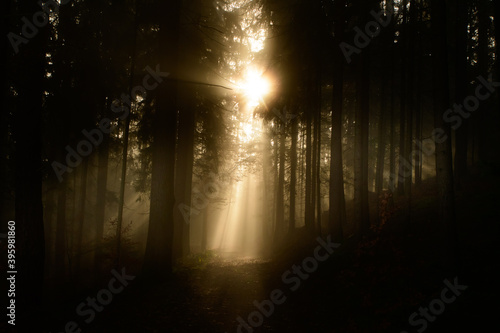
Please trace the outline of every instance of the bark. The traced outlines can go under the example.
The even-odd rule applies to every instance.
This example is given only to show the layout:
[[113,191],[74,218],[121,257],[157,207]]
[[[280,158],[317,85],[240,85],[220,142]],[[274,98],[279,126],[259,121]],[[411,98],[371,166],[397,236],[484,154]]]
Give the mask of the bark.
[[[495,37],[496,55],[500,54],[500,3],[499,1],[493,1],[494,11],[495,33]],[[500,61],[499,57],[496,57],[496,72],[497,82],[500,78]]]
[[[123,216],[123,212],[125,200],[125,194],[126,178],[128,158],[129,135],[130,129],[131,115],[134,111],[135,105],[134,101],[136,96],[132,96],[132,101],[129,106],[130,107],[129,114],[125,119],[123,136],[122,159],[120,182],[118,214],[116,233],[116,257],[115,268],[120,270],[121,248],[122,234]],[[134,35],[132,45],[132,49],[129,79],[129,92],[134,88],[134,78],[136,58],[137,30],[138,32],[137,19],[137,8],[135,8],[134,27]]]
[[312,204],[312,152],[313,148],[312,143],[312,116],[310,111],[306,111],[306,156],[305,167],[306,171],[305,194],[305,222],[306,228],[310,231],[314,230],[314,220],[313,216],[314,212]]
[[[321,199],[321,103],[319,104],[317,115],[317,125],[318,129],[317,132],[317,145],[316,174],[316,180],[317,184],[316,191],[316,215],[318,231],[321,236],[322,228],[322,222]],[[321,97],[320,100],[321,102]]]
[[432,0],[431,4],[432,18],[433,44],[434,95],[435,103],[434,102],[435,127],[441,130],[443,135],[435,138],[436,144],[436,173],[440,202],[440,220],[442,222],[444,242],[443,265],[451,272],[457,270],[457,245],[458,247],[454,201],[454,188],[452,164],[451,143],[451,130],[450,125],[443,120],[443,110],[447,109],[449,102],[449,88],[447,58],[447,34],[445,33],[447,24],[446,3],[441,0]]
[[391,63],[389,73],[390,80],[391,84],[390,101],[390,136],[389,169],[389,182],[388,186],[391,192],[394,190],[396,185],[394,176],[392,176],[396,174],[396,147],[395,138],[396,140],[395,131],[395,105],[396,95],[395,91],[394,48],[395,26],[395,16],[394,1],[390,0],[387,4],[388,12],[392,17],[390,25],[388,28],[389,30],[388,34],[391,38],[390,45],[390,57]]
[[279,244],[282,239],[283,234],[285,226],[284,215],[284,195],[285,163],[285,149],[286,137],[285,124],[281,122],[280,126],[282,126],[280,133],[279,154],[279,165],[277,190],[276,209],[276,225],[274,233],[274,238],[275,244]]
[[[42,98],[44,89],[43,85],[46,30],[42,30],[27,44],[21,46],[18,54],[12,56],[11,65],[19,70],[15,87],[17,94],[15,101],[17,109],[14,113],[13,134],[15,145],[15,173],[14,177],[15,189],[16,266],[8,270],[19,270],[16,279],[16,323],[20,325],[20,331],[26,331],[37,328],[37,308],[42,303],[45,249],[42,197],[41,151],[42,147]],[[34,2],[19,2],[17,10],[20,15],[30,17],[39,11],[39,6]],[[10,47],[5,52],[12,52]]]
[[400,52],[402,53],[401,74],[400,114],[400,118],[399,149],[399,157],[398,180],[398,184],[397,189],[398,195],[404,195],[405,193],[406,178],[411,169],[408,172],[406,156],[406,146],[407,106],[407,69],[408,69],[406,56],[407,57],[406,49],[407,43],[407,9],[408,0],[403,0],[402,4],[403,18],[401,33],[402,42],[399,43],[404,49]]
[[[489,59],[490,61],[489,52],[489,32],[491,23],[488,11],[488,0],[478,0],[478,61],[479,75],[480,75],[487,79],[489,74]],[[489,162],[488,153],[488,149],[490,145],[490,141],[488,139],[488,134],[483,125],[486,123],[486,115],[490,112],[483,102],[475,113],[477,113],[477,118],[476,120],[478,125],[476,130],[478,131],[478,158],[481,163],[488,164]]]
[[85,218],[86,206],[87,184],[88,166],[88,158],[85,158],[81,165],[79,196],[80,196],[80,202],[76,219],[77,229],[77,234],[76,251],[77,255],[76,260],[76,271],[78,274],[81,270],[81,265],[83,249],[84,231]]
[[[189,106],[179,112],[179,126],[176,168],[176,202],[174,211],[174,215],[176,223],[175,229],[175,249],[174,254],[175,258],[186,256],[190,253],[190,219],[184,220],[178,205],[184,204],[189,207],[191,206],[192,176],[194,157],[194,139],[195,119],[194,110]],[[203,193],[209,190],[205,187],[199,190]]]
[[67,184],[65,179],[59,184],[58,191],[58,201],[56,223],[55,248],[55,259],[56,267],[55,275],[57,279],[63,279],[65,273],[66,261],[66,250],[67,252],[66,243],[67,243],[66,236],[66,210],[67,212],[66,204]]
[[95,238],[96,248],[94,260],[94,264],[96,272],[100,272],[102,262],[103,244],[102,242],[104,233],[105,218],[105,214],[107,191],[108,165],[109,159],[109,134],[104,134],[103,141],[99,147],[98,155],[97,188],[97,192],[95,212]]
[[386,134],[386,115],[385,117],[387,102],[386,94],[386,90],[387,83],[383,85],[382,92],[381,96],[382,100],[378,128],[378,138],[377,161],[376,174],[375,191],[378,197],[380,195],[383,187],[383,177],[385,162],[385,155],[387,139]]
[[[416,0],[410,0],[410,4],[409,21],[407,29],[408,37],[406,41],[406,51],[408,56],[404,57],[408,59],[407,65],[408,67],[408,91],[407,96],[408,102],[406,106],[407,121],[406,128],[405,157],[407,162],[410,163],[408,175],[405,179],[405,193],[409,199],[409,207],[411,207],[411,189],[413,181],[413,158],[412,154],[413,142],[413,123],[415,103],[415,77],[416,73],[415,62],[416,44],[415,42],[417,38],[417,17]],[[411,212],[408,213],[408,218],[410,218]]]
[[[154,118],[153,139],[152,178],[150,212],[150,219],[147,243],[143,268],[143,274],[151,279],[159,279],[163,276],[172,274],[172,267],[173,233],[174,229],[173,212],[175,199],[174,194],[174,176],[176,132],[177,92],[177,81],[164,78],[157,88],[156,107]],[[169,72],[175,76],[179,61],[177,52],[179,41],[179,21],[181,2],[180,0],[169,2],[158,2],[158,9],[160,24],[158,57],[160,71]]]
[[[418,152],[414,159],[415,184],[420,185],[422,181],[423,154],[422,150],[417,143],[422,142],[423,130],[423,122],[422,101],[422,57],[418,56],[416,59],[415,69],[416,71],[416,88],[415,113],[415,140],[414,150]],[[416,37],[417,50],[421,50],[423,46],[422,39],[419,33]],[[418,24],[420,25],[423,20],[423,10],[421,9],[418,15]]]
[[314,230],[317,230],[316,219],[316,212],[315,207],[317,199],[317,162],[318,148],[317,139],[318,133],[317,112],[314,108],[314,113],[312,116],[313,125],[312,140],[312,148],[311,171],[311,201],[310,212],[312,219],[312,226]]
[[[345,222],[345,200],[343,174],[342,137],[343,90],[343,77],[344,63],[342,51],[337,47],[334,52],[334,70],[333,74],[332,115],[331,148],[329,195],[329,227],[332,237],[335,242],[342,242],[343,238],[343,225]],[[345,20],[344,16],[346,1],[335,1],[336,6],[335,11],[337,14],[335,18],[335,34],[334,45],[340,45],[344,38]]]
[[[208,205],[205,209],[203,216],[202,225],[201,245],[201,251],[203,252],[207,250],[208,236],[208,232],[209,210],[210,207]],[[229,206],[228,209],[229,211]]]
[[291,144],[290,155],[291,165],[290,188],[290,201],[289,224],[289,231],[290,235],[295,229],[296,221],[296,194],[297,172],[297,147],[298,125],[298,118],[294,116],[291,122]]
[[[455,50],[454,54],[455,58],[455,101],[457,105],[461,105],[467,96],[467,68],[468,64],[467,53],[468,25],[468,11],[467,4],[462,1],[454,1],[455,13],[457,18],[454,29],[455,33]],[[454,170],[455,182],[458,189],[463,185],[463,181],[467,176],[467,163],[468,141],[468,122],[465,118],[461,126],[455,130],[455,149]]]
[[366,234],[370,228],[368,193],[368,173],[369,119],[369,94],[370,84],[368,50],[360,56],[357,83],[357,100],[356,111],[355,156],[355,193],[356,225],[361,235]]

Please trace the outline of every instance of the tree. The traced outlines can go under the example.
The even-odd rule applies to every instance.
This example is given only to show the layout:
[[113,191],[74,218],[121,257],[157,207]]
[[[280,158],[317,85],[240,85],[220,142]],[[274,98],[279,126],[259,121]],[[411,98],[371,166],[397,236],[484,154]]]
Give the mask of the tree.
[[[174,176],[176,132],[177,96],[177,83],[173,80],[165,80],[157,87],[156,106],[153,129],[153,157],[149,230],[143,268],[144,275],[153,279],[157,279],[172,272],[173,238],[174,227],[173,212],[175,200],[174,195]],[[159,22],[158,56],[159,62],[159,70],[168,71],[175,75],[178,62],[178,55],[176,51],[179,44],[179,21],[181,4],[181,0],[177,0],[169,3],[163,2],[156,3]]]
[[447,60],[447,45],[448,37],[446,32],[447,22],[447,7],[445,2],[440,0],[431,0],[433,43],[434,96],[434,106],[435,126],[438,131],[434,139],[436,143],[436,174],[440,203],[440,219],[442,223],[445,240],[445,246],[444,265],[451,271],[457,270],[457,247],[458,243],[455,217],[454,196],[454,188],[452,164],[451,141],[451,131],[450,124],[443,121],[443,112],[448,108],[449,98],[449,82]]
[[[16,306],[17,322],[24,328],[28,328],[34,322],[33,318],[37,313],[37,308],[42,303],[45,250],[42,198],[41,150],[42,120],[44,81],[44,76],[46,29],[41,29],[37,35],[24,45],[17,55],[11,55],[10,61],[18,71],[14,88],[16,92],[13,128],[13,135],[15,142],[15,202],[16,266],[9,268],[13,270],[19,269],[16,281]],[[36,3],[32,2],[17,3],[15,11],[18,16],[31,17],[40,10]]]
[[343,238],[343,225],[345,222],[345,207],[344,184],[342,147],[342,122],[343,100],[343,81],[344,61],[341,49],[337,46],[342,43],[344,38],[345,22],[344,14],[345,14],[346,1],[336,1],[334,11],[336,15],[334,19],[334,60],[333,77],[332,110],[331,151],[330,169],[329,192],[329,228],[335,242],[341,242]]
[[[451,2],[451,5],[457,18],[453,27],[455,32],[454,41],[454,51],[455,93],[454,99],[457,105],[461,105],[467,96],[467,81],[468,57],[467,53],[468,45],[468,7],[466,2],[456,0]],[[459,128],[455,130],[455,148],[454,171],[455,182],[457,187],[462,187],[464,178],[467,176],[468,129],[468,122],[464,121]]]

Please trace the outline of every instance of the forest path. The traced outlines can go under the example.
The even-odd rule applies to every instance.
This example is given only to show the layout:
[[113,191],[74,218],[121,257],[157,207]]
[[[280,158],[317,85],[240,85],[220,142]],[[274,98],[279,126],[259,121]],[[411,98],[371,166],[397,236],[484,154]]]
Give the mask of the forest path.
[[[237,332],[239,316],[247,318],[249,313],[255,311],[254,300],[260,301],[269,298],[269,290],[265,289],[264,282],[269,279],[270,262],[254,259],[219,259],[195,266],[191,266],[178,271],[173,280],[156,286],[152,288],[144,286],[130,289],[123,298],[102,312],[96,322],[85,328],[82,332],[225,332],[229,333]],[[262,328],[266,327],[265,321]],[[271,331],[268,326],[267,332]]]

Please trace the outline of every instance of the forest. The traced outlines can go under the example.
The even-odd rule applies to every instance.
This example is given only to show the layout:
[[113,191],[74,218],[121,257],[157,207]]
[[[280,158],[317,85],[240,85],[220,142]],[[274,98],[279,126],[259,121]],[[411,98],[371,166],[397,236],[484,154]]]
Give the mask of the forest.
[[0,117],[0,236],[3,306],[0,332],[238,332],[418,332],[489,331],[498,326],[500,254],[498,247],[500,187],[500,59],[500,0],[169,0],[7,0],[3,14],[3,99]]

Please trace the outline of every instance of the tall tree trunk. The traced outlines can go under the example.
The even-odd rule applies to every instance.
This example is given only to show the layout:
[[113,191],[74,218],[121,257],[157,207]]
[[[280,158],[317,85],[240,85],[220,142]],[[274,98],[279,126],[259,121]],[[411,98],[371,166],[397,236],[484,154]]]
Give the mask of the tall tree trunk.
[[[329,200],[329,227],[332,237],[335,242],[342,242],[343,238],[343,226],[346,216],[345,203],[343,165],[342,144],[342,124],[343,102],[343,77],[344,63],[342,51],[337,47],[334,52],[334,62],[332,104],[331,154],[330,167]],[[335,2],[335,36],[334,41],[335,45],[339,45],[344,40],[345,20],[344,16],[346,4],[345,0]]]
[[378,139],[377,160],[375,190],[378,197],[381,194],[383,186],[383,178],[385,162],[385,155],[387,138],[385,133],[386,129],[386,118],[385,116],[387,104],[386,91],[385,87],[387,87],[388,82],[385,82],[383,85],[381,97],[382,100],[378,128]]
[[87,191],[87,186],[88,164],[88,158],[85,158],[82,163],[81,169],[80,180],[80,203],[78,208],[77,219],[76,223],[78,227],[77,232],[77,236],[76,251],[77,255],[76,260],[76,272],[79,273],[81,272],[81,268],[83,251],[83,244],[85,229],[84,230],[85,219]]
[[[202,224],[201,241],[201,251],[204,252],[207,250],[208,238],[208,227],[209,215],[210,203],[205,209],[203,216]],[[228,209],[229,211],[229,206]]]
[[66,236],[66,210],[67,212],[66,204],[67,186],[67,181],[64,177],[63,182],[59,183],[58,192],[58,202],[56,222],[55,250],[55,255],[56,269],[55,273],[56,279],[61,280],[64,278],[66,263],[66,257],[67,249],[66,245],[67,241]]
[[[500,54],[500,2],[498,1],[493,1],[494,11],[495,39],[496,55]],[[497,56],[495,59],[496,61],[495,65],[496,69],[496,75],[497,81],[500,80],[500,57]]]
[[[321,103],[318,108],[317,117],[317,128],[318,126],[317,135],[317,147],[316,178],[317,185],[316,190],[316,215],[318,231],[321,236],[322,229],[322,225],[321,196]],[[321,89],[321,87],[318,88]]]
[[[311,175],[312,179],[311,180],[311,203],[310,212],[313,220],[312,224],[314,230],[318,230],[316,223],[317,219],[316,214],[317,190],[318,183],[317,181],[318,177],[317,173],[318,151],[318,124],[317,111],[315,106],[314,110],[313,116],[312,114],[313,120],[313,133],[312,154],[311,169],[312,167]],[[317,101],[314,99],[314,103],[316,106]]]
[[400,43],[402,50],[400,51],[402,55],[401,72],[401,83],[400,106],[400,123],[399,152],[398,184],[398,195],[403,196],[405,192],[406,179],[409,171],[411,174],[411,167],[408,172],[408,162],[406,159],[406,143],[407,109],[407,72],[408,68],[407,63],[407,54],[406,49],[408,45],[408,38],[407,33],[408,29],[407,24],[407,8],[408,0],[402,0],[402,26],[400,31],[402,42]]
[[272,222],[273,218],[270,213],[272,211],[272,207],[270,203],[272,204],[272,195],[269,194],[271,190],[270,181],[269,174],[270,176],[271,162],[271,150],[270,137],[267,131],[262,142],[264,146],[262,151],[263,155],[263,164],[262,171],[263,183],[264,213],[264,220],[262,232],[263,247],[266,251],[269,247],[270,237],[270,226]]
[[416,71],[415,64],[415,58],[417,34],[417,30],[418,22],[417,23],[418,14],[416,6],[416,0],[410,0],[409,22],[407,25],[407,35],[405,51],[407,55],[408,76],[407,80],[408,84],[406,110],[407,117],[405,151],[405,158],[408,163],[407,170],[408,173],[405,179],[405,193],[408,198],[408,208],[407,219],[410,220],[411,216],[412,185],[413,181],[413,157],[412,153],[413,143],[413,123],[415,103],[415,75]]
[[[99,148],[98,155],[97,188],[97,192],[95,212],[95,240],[96,248],[94,260],[94,268],[98,275],[101,270],[103,249],[103,242],[105,219],[105,213],[107,193],[108,164],[109,160],[109,145],[110,135],[105,133],[103,136],[103,140]],[[105,111],[107,108],[107,103],[105,103]],[[102,113],[106,115],[106,112]]]
[[313,216],[314,212],[312,204],[312,152],[313,148],[312,143],[312,115],[310,111],[306,111],[306,157],[305,166],[306,172],[305,179],[306,177],[305,186],[305,225],[308,230],[311,231],[314,229],[314,220]]
[[[415,69],[416,85],[415,114],[415,139],[414,150],[419,153],[414,158],[415,185],[420,185],[422,181],[423,153],[418,144],[422,142],[423,128],[422,96],[422,56],[420,55],[416,57]],[[417,31],[416,40],[416,50],[422,50],[422,36]],[[423,11],[421,8],[418,14],[418,24],[420,25],[423,20]],[[422,6],[421,0],[419,5]]]
[[[174,232],[176,236],[174,240],[175,248],[173,257],[178,258],[190,254],[190,220],[188,214],[186,221],[178,207],[182,204],[191,207],[192,176],[194,157],[194,140],[195,118],[194,111],[190,105],[179,112],[179,126],[176,168],[176,201],[174,215],[176,223]],[[203,187],[202,193],[208,191],[207,187]],[[185,95],[184,101],[188,101]]]
[[[42,303],[45,251],[44,226],[43,222],[41,158],[42,140],[42,98],[44,89],[43,84],[45,57],[44,44],[46,37],[46,29],[40,31],[29,43],[21,46],[18,54],[9,59],[10,65],[18,69],[17,78],[15,89],[17,94],[15,100],[17,108],[14,113],[13,134],[15,145],[15,221],[16,243],[16,262],[14,267],[8,267],[8,271],[18,271],[16,278],[16,323],[20,326],[19,331],[34,330],[37,326],[37,309]],[[19,17],[24,16],[31,18],[35,13],[39,12],[39,6],[34,2],[20,2],[17,9]],[[12,49],[4,50],[10,53]],[[17,28],[12,27],[14,32]]]
[[296,194],[297,172],[297,147],[298,125],[298,118],[294,115],[291,121],[291,144],[290,155],[291,165],[290,188],[290,200],[289,223],[289,229],[288,231],[290,235],[295,229],[296,221]]
[[[478,62],[479,74],[485,78],[488,78],[489,72],[489,62],[490,58],[489,51],[489,47],[490,41],[489,36],[489,32],[491,24],[488,8],[489,0],[478,0]],[[488,140],[488,134],[484,127],[487,117],[486,117],[489,112],[489,108],[485,106],[485,103],[482,103],[477,111],[477,119],[478,127],[477,125],[478,149],[478,158],[480,162],[485,164],[489,163],[488,153],[488,149],[490,145],[490,140]]]
[[[176,133],[177,93],[177,81],[164,79],[157,88],[156,107],[154,118],[153,139],[152,178],[150,210],[150,220],[143,269],[144,275],[152,279],[158,279],[166,275],[171,275],[172,269],[173,233],[174,229],[173,212],[175,200],[174,195],[174,177]],[[179,62],[177,51],[179,43],[179,23],[181,0],[167,2],[158,2],[159,23],[159,50],[158,55],[160,71],[168,71],[176,76]]]
[[300,126],[301,147],[300,150],[300,173],[299,177],[300,183],[300,192],[299,190],[300,196],[300,208],[299,213],[301,218],[304,218],[304,224],[305,222],[305,215],[306,217],[305,210],[305,164],[305,135],[304,126]]
[[370,108],[369,104],[370,86],[368,49],[360,57],[358,66],[357,91],[356,119],[355,148],[355,194],[356,216],[356,225],[361,235],[366,234],[370,228],[368,193],[368,157],[369,135],[369,112]]
[[457,270],[457,249],[458,243],[455,217],[453,173],[452,166],[451,137],[451,130],[450,125],[443,120],[443,110],[447,109],[449,102],[449,89],[447,55],[447,27],[447,20],[446,3],[441,0],[431,0],[433,43],[434,95],[435,101],[434,106],[435,126],[442,134],[435,137],[436,145],[436,175],[440,200],[440,221],[442,221],[445,244],[443,260],[444,266],[451,272]]
[[280,133],[279,154],[279,172],[277,188],[276,213],[276,225],[274,233],[274,240],[276,245],[280,244],[283,234],[285,225],[284,216],[284,195],[285,163],[285,152],[286,134],[285,123],[280,123],[281,129]]
[[389,0],[387,3],[387,9],[388,13],[391,17],[391,21],[388,30],[388,35],[390,38],[390,47],[389,51],[390,55],[390,60],[389,77],[391,90],[390,91],[390,133],[389,170],[389,174],[388,187],[392,193],[394,190],[396,185],[395,181],[396,169],[396,152],[395,150],[396,146],[395,125],[396,127],[395,118],[395,105],[396,99],[395,86],[395,69],[394,52],[395,48],[394,45],[396,17],[395,13],[394,0]]
[[[455,48],[454,52],[455,62],[455,101],[457,105],[461,105],[467,96],[467,69],[468,65],[467,52],[468,28],[468,9],[467,4],[462,1],[454,1],[454,8],[457,19],[453,30],[455,31]],[[459,189],[463,185],[463,181],[467,174],[468,129],[468,121],[464,120],[460,127],[455,130],[455,148],[454,171],[456,185]]]
[[[122,159],[120,182],[119,199],[118,213],[116,233],[116,257],[115,268],[120,270],[121,251],[123,216],[123,212],[125,201],[125,194],[126,180],[128,157],[129,138],[131,115],[134,112],[136,96],[131,96],[130,111],[129,109],[130,114],[125,119],[123,136]],[[138,28],[137,17],[137,7],[134,10],[134,35],[132,43],[132,49],[129,78],[129,91],[133,91],[134,83],[135,65],[136,61],[137,35]]]

